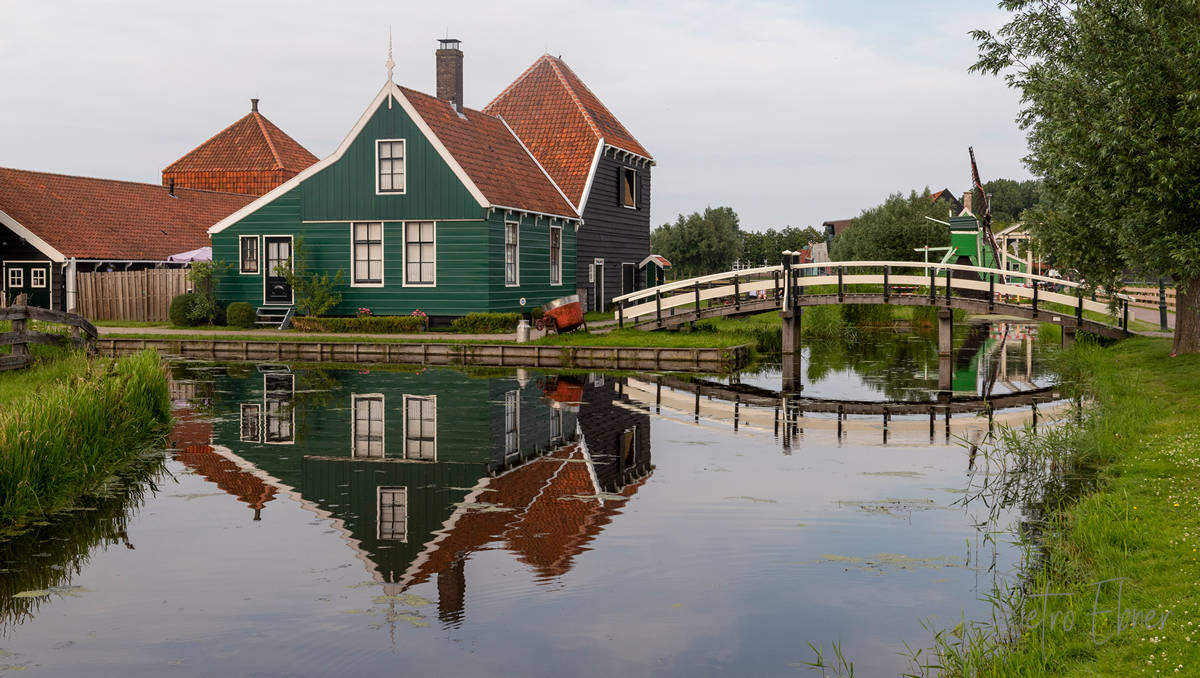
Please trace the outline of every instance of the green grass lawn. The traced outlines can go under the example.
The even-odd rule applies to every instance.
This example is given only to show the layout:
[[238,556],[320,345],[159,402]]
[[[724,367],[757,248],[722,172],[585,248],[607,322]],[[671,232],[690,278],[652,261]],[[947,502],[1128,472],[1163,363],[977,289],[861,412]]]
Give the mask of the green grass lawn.
[[[1012,595],[1000,594],[999,613],[1012,615],[1024,633],[1016,640],[992,636],[988,627],[961,626],[938,634],[939,652],[923,655],[923,660],[946,668],[922,672],[926,675],[975,676],[1081,676],[1200,675],[1200,395],[1200,354],[1169,358],[1170,340],[1136,337],[1102,349],[1083,344],[1066,356],[1065,370],[1095,401],[1083,423],[1059,425],[1036,437],[1013,435],[1007,443],[1027,469],[1048,469],[1050,483],[1066,491],[1031,495],[1020,505],[1027,520],[1044,516],[1047,523],[1041,558],[1026,561],[1040,564],[1026,574],[1029,593],[1071,594],[1016,602]],[[1084,492],[1079,497],[1067,468],[1078,470]]]

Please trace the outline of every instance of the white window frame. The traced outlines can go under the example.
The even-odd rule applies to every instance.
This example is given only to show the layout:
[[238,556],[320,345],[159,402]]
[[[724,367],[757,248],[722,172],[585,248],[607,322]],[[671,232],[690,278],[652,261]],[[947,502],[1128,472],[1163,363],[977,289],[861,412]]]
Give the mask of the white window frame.
[[[35,267],[29,269],[30,278],[29,287],[32,289],[46,289],[48,282],[49,272],[47,268],[39,267]],[[41,281],[39,285],[37,273],[41,273]]]
[[[438,222],[434,221],[413,221],[411,222],[402,222],[402,251],[403,258],[402,265],[403,287],[436,287],[437,283],[437,258]],[[409,224],[419,224],[421,223],[429,223],[433,225],[433,282],[410,282],[407,273],[408,258],[407,254],[409,243],[407,236]]]
[[[406,486],[377,486],[376,511],[376,539],[380,541],[396,541],[402,543],[408,543],[408,499]],[[385,491],[395,491],[397,490],[401,491],[403,498],[404,513],[403,530],[403,537],[398,539],[394,537],[384,537],[382,529],[382,504],[383,496]]]
[[[638,176],[638,170],[634,168],[622,167],[622,182],[621,186],[622,194],[622,206],[627,209],[637,209],[639,197],[638,192],[639,183]],[[627,173],[632,173],[633,181],[630,188],[632,204],[626,203],[624,193]]]
[[[407,193],[407,160],[408,156],[406,139],[401,138],[399,139],[377,139],[375,143],[374,164],[374,175],[376,186],[376,195],[402,195]],[[399,189],[383,190],[380,185],[380,169],[379,165],[380,157],[380,143],[396,143],[402,143],[404,156],[402,160],[403,170],[403,187]]]
[[[240,235],[238,239],[239,271],[239,275],[258,275],[264,273],[262,243],[259,235]],[[255,240],[256,254],[255,264],[256,270],[252,271],[247,271],[244,267],[244,261],[242,243],[245,240]]]
[[[520,287],[520,223],[506,220],[504,234],[504,274],[506,287]],[[510,226],[515,228],[515,247],[513,271],[515,280],[510,282],[508,276],[508,266],[507,262],[508,246],[508,232]]]
[[[550,245],[551,249],[550,258],[550,286],[562,286],[562,226],[552,226],[550,228]],[[553,233],[558,230],[557,261],[557,267],[554,266],[554,257],[555,253]]]
[[[350,222],[350,265],[351,275],[350,286],[354,288],[360,287],[367,288],[379,288],[384,287],[386,271],[386,251],[385,240],[386,222],[377,221]],[[356,243],[355,230],[358,225],[366,225],[379,223],[380,229],[380,247],[381,255],[380,259],[381,265],[379,282],[359,282],[357,272]]]
[[[507,461],[510,457],[519,456],[521,452],[520,399],[520,390],[512,390],[505,393],[504,459]],[[512,440],[512,446],[510,449],[510,431],[509,427],[510,415],[513,426],[511,430]]]
[[20,268],[7,268],[7,288],[24,288],[24,269]]
[[[387,459],[386,446],[386,399],[383,393],[356,394],[351,393],[351,431],[350,444],[351,458],[374,459]],[[360,456],[356,450],[357,436],[358,406],[360,401],[376,401],[380,402],[381,416],[379,421],[380,429],[380,456]]]
[[[240,428],[239,439],[243,442],[247,442],[262,443],[264,431],[263,422],[263,410],[264,406],[262,402],[240,403],[240,418],[239,422]],[[254,412],[252,416],[255,428],[255,435],[250,437],[246,436],[246,424],[249,418],[247,412],[253,409]]]
[[[422,462],[436,462],[438,453],[438,411],[436,395],[413,395],[405,394],[402,399],[404,431],[403,430],[404,442],[401,457],[407,461]],[[414,400],[423,401],[431,403],[433,414],[432,418],[433,434],[433,455],[432,459],[409,458],[408,447],[410,429],[409,414],[409,403]]]

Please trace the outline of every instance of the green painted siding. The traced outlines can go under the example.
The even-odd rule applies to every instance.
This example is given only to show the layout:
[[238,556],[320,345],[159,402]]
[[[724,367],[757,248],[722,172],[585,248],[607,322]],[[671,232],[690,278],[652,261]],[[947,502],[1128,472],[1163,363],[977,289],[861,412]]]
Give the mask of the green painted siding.
[[[484,213],[481,207],[398,103],[393,102],[390,110],[386,103],[377,109],[361,132],[338,162],[322,170],[304,182],[301,211],[304,220],[395,220],[480,219]],[[379,139],[404,139],[406,143],[406,190],[404,194],[376,195],[375,158],[375,142]]]
[[[264,248],[260,237],[270,235],[302,237],[311,270],[324,273],[343,272],[342,302],[327,315],[351,316],[364,306],[377,315],[408,315],[417,308],[432,316],[459,316],[474,312],[521,311],[520,297],[527,298],[526,310],[575,291],[575,225],[562,224],[562,285],[549,285],[549,220],[544,217],[520,217],[520,286],[504,286],[504,213],[483,211],[397,103],[390,109],[381,105],[341,159],[211,238],[215,261],[229,263],[220,276],[218,295],[223,303],[243,301],[257,307],[263,305]],[[384,221],[384,286],[370,287],[352,285],[352,221]],[[404,286],[404,220],[436,222],[436,286]],[[379,196],[375,194],[375,139],[406,138],[407,194]],[[239,274],[239,239],[244,234],[260,238],[260,273],[252,275]]]

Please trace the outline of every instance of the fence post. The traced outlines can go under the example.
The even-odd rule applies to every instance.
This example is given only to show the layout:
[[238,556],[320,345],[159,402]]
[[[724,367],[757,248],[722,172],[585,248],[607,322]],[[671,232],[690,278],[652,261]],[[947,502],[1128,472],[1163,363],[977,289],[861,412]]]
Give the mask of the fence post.
[[734,303],[735,309],[740,310],[740,284],[739,275],[735,274],[733,278],[734,294]]
[[623,330],[624,320],[624,312],[626,303],[625,299],[619,302],[618,311],[618,328]]
[[886,305],[890,300],[890,265],[884,265],[883,282],[883,298]]
[[989,313],[994,312],[995,292],[995,275],[989,275],[989,286],[988,309]]
[[930,286],[929,295],[930,295],[929,300],[931,305],[936,304],[936,277],[935,269],[931,267],[929,270],[929,288]]
[[1033,288],[1032,305],[1032,310],[1034,318],[1038,318],[1038,292],[1039,288],[1037,279],[1032,279]]
[[1123,300],[1123,325],[1124,325],[1123,329],[1128,333],[1129,321],[1129,300],[1125,299],[1127,300]]
[[656,301],[656,314],[658,323],[661,324],[662,320],[662,310],[661,303],[662,295],[661,291],[657,291],[655,299]]
[[779,297],[780,287],[780,272],[772,270],[774,296],[772,298],[778,301]]
[[700,319],[701,307],[700,286],[697,281],[694,285],[695,307],[696,319]]
[[1165,282],[1163,278],[1159,278],[1159,305],[1160,327],[1160,331],[1167,332],[1168,330],[1167,305],[1165,287]]
[[844,301],[844,267],[840,265],[838,267],[838,302],[841,303]]
[[951,298],[952,278],[951,273],[953,272],[949,269],[946,269],[946,289],[945,293],[946,305],[949,306],[951,305]]
[[1083,303],[1084,301],[1082,292],[1083,292],[1082,288],[1076,288],[1077,292],[1076,323],[1077,326],[1082,323],[1083,315]]

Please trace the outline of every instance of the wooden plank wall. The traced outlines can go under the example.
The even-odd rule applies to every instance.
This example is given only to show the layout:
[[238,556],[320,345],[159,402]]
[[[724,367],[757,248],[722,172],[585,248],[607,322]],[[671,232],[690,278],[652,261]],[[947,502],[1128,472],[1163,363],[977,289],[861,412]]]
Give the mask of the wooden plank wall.
[[167,321],[169,308],[172,299],[188,290],[187,269],[149,269],[139,271],[83,273],[78,273],[78,313],[91,320],[108,320],[162,322]]

